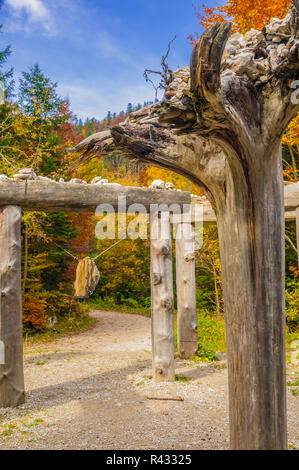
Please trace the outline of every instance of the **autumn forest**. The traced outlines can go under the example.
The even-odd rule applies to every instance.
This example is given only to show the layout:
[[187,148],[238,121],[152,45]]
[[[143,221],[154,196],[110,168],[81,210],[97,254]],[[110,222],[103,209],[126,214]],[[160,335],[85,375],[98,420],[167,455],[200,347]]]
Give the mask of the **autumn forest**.
[[[102,308],[150,314],[150,286],[149,275],[150,263],[149,242],[145,240],[125,240],[97,260],[101,278],[92,298],[81,303],[73,297],[73,287],[77,260],[89,255],[95,255],[109,247],[113,242],[109,240],[97,240],[95,236],[95,218],[93,214],[35,213],[23,213],[22,226],[22,277],[24,330],[26,335],[80,330],[92,325],[87,313],[91,306]],[[104,153],[79,166],[75,171],[70,170],[79,157],[77,153],[69,153],[69,149],[88,136],[122,122],[133,112],[152,103],[128,103],[127,108],[119,113],[108,111],[105,119],[100,121],[92,117],[83,121],[72,113],[72,104],[57,93],[57,83],[45,74],[38,64],[39,57],[29,70],[24,70],[20,79],[15,79],[14,70],[7,69],[6,63],[9,57],[13,62],[13,44],[3,46],[0,55],[0,78],[4,84],[4,100],[0,106],[0,172],[11,177],[21,168],[31,167],[40,175],[58,179],[82,178],[88,182],[97,176],[128,186],[149,186],[153,180],[160,179],[174,183],[176,188],[190,191],[200,195],[200,190],[186,179],[174,173],[138,163],[132,163],[117,152]],[[200,352],[211,358],[214,350],[225,349],[221,269],[216,226],[205,227],[203,246],[196,254],[197,304],[199,319]],[[273,1],[267,2],[228,1],[225,6],[214,8],[204,7],[197,11],[200,24],[205,27],[217,22],[233,18],[234,30],[244,34],[252,28],[261,29],[271,17],[283,18],[289,5],[289,1]],[[294,337],[299,320],[299,304],[295,222],[286,222],[286,320],[288,328],[289,341]],[[299,132],[299,120],[297,116],[288,129],[283,139],[283,168],[285,181],[298,182]],[[198,40],[198,35],[189,33],[190,52]],[[5,29],[1,34],[1,44],[5,43]]]

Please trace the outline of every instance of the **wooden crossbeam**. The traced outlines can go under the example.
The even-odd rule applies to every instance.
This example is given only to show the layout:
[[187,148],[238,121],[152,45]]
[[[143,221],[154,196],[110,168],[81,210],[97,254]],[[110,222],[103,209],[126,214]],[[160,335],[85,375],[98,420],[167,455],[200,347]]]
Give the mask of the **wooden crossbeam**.
[[[299,207],[299,182],[295,183],[291,183],[284,186],[284,194],[285,216],[285,220],[296,220],[296,208]],[[201,204],[203,207],[203,220],[205,224],[216,224],[216,215],[211,205],[207,199],[205,200],[201,198],[197,197],[192,197],[191,204],[193,208],[197,204]],[[192,211],[192,221],[194,221],[194,211]]]
[[[129,206],[136,203],[143,204],[148,212],[151,204],[178,204],[181,208],[185,204],[199,204],[203,205],[204,224],[216,224],[216,215],[209,201],[194,196],[191,200],[189,192],[180,191],[158,190],[135,187],[65,183],[52,182],[37,180],[20,181],[8,180],[0,182],[0,206],[9,205],[15,205],[20,207],[24,210],[53,212],[57,211],[74,212],[95,212],[96,207],[100,204],[110,204],[116,212],[120,210],[127,210]],[[284,186],[285,202],[285,220],[291,220],[296,218],[296,209],[299,205],[299,183],[291,183]],[[120,208],[118,204],[118,198],[126,196],[126,205]]]
[[[23,210],[34,211],[57,212],[61,211],[68,212],[94,212],[99,204],[108,204],[112,206],[116,212],[126,210],[131,204],[142,204],[149,212],[151,204],[177,204],[181,207],[185,204],[190,204],[190,193],[181,191],[157,190],[144,188],[108,185],[63,183],[37,180],[18,181],[12,180],[0,181],[0,206],[9,205],[20,206]],[[119,197],[126,197],[125,205],[119,208]]]

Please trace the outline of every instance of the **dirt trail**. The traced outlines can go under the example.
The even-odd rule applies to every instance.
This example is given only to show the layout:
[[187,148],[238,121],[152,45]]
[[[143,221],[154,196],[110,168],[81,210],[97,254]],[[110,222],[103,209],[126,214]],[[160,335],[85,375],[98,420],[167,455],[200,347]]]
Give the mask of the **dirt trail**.
[[[14,410],[0,409],[0,449],[227,449],[228,443],[227,371],[225,361],[212,364],[202,364],[176,359],[176,373],[189,379],[186,381],[156,385],[151,378],[151,364],[150,319],[142,316],[112,312],[94,311],[93,315],[96,319],[96,325],[93,329],[75,336],[61,338],[54,341],[27,348],[25,352],[25,376],[27,395],[26,404]],[[298,396],[293,396],[288,386],[289,446],[299,448],[299,423]],[[184,401],[162,401],[150,400],[145,397],[183,397]],[[288,372],[293,378],[296,370],[293,366]]]

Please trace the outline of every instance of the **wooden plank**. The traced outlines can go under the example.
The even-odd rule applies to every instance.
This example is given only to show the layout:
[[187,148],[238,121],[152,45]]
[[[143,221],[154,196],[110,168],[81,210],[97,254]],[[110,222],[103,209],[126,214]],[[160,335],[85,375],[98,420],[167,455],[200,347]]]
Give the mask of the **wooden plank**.
[[164,381],[174,381],[174,305],[173,286],[172,253],[169,214],[163,212],[161,217],[157,213],[153,215],[151,222],[151,300],[152,322],[152,343],[153,365],[153,374],[154,378],[157,382]]
[[107,185],[62,183],[37,180],[20,181],[9,180],[0,182],[0,205],[16,205],[27,211],[44,211],[51,212],[55,211],[74,212],[94,212],[99,204],[110,204],[117,213],[118,209],[118,197],[126,198],[126,202],[120,210],[126,209],[131,205],[136,203],[143,204],[148,212],[152,204],[177,204],[181,207],[184,204],[190,204],[190,195],[188,192],[163,190],[152,190],[144,188]]
[[21,287],[21,211],[20,207],[11,206],[0,208],[0,297],[1,301],[0,306],[0,339],[5,348],[4,364],[0,364],[0,407],[14,407],[24,402],[25,396],[24,387],[23,364],[22,312]]
[[177,296],[177,323],[178,351],[181,358],[190,358],[195,356],[198,348],[198,327],[196,307],[196,292],[195,269],[195,254],[194,249],[195,245],[194,230],[190,224],[178,224],[176,234],[176,274]]
[[296,209],[299,205],[299,182],[294,183],[284,184],[284,200],[285,210],[288,211],[295,211]]

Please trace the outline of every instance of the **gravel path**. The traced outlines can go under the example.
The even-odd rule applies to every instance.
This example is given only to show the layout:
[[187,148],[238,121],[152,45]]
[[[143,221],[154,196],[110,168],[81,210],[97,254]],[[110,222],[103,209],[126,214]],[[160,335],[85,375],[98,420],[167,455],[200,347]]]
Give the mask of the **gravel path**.
[[[64,337],[51,342],[35,345],[25,350],[25,376],[27,395],[26,404],[16,409],[0,409],[0,449],[227,449],[228,443],[227,371],[225,360],[217,363],[198,363],[176,359],[176,373],[189,379],[183,382],[156,384],[151,380],[150,319],[142,316],[113,312],[94,311],[92,315],[97,319],[93,329],[75,336]],[[289,448],[299,447],[298,410],[298,396],[293,396],[288,386]],[[182,397],[184,401],[149,400],[145,397]],[[292,378],[296,371],[294,366],[287,371]]]

